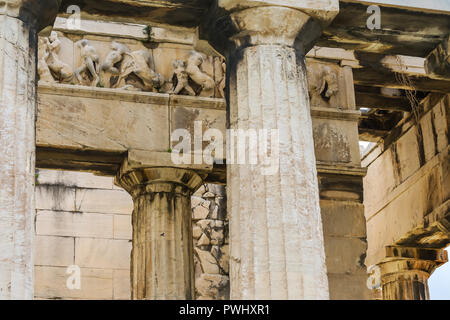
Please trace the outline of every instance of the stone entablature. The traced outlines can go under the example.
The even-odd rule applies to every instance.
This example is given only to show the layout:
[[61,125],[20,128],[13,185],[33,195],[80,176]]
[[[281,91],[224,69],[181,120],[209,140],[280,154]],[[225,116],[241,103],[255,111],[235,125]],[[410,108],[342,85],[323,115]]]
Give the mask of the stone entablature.
[[[218,54],[206,54],[195,51],[196,35],[191,29],[175,30],[139,25],[83,20],[79,29],[68,28],[68,19],[58,18],[52,31],[48,37],[42,35],[39,39],[39,62],[38,69],[40,84],[50,84],[57,83],[150,92],[207,97],[224,98],[226,66],[224,58]],[[348,71],[332,62],[320,61],[320,54],[316,57],[316,51],[322,48],[316,47],[307,54],[309,89],[309,94],[311,101],[311,107],[337,108],[341,110],[355,110],[354,94],[349,94],[353,89],[353,83],[348,82]],[[333,60],[348,59],[346,55],[339,51],[338,56],[333,56]],[[331,59],[327,55],[324,59]]]

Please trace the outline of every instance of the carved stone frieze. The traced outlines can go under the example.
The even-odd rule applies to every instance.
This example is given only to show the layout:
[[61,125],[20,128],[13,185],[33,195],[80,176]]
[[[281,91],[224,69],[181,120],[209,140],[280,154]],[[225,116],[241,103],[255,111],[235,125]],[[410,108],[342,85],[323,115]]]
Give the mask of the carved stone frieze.
[[165,83],[164,78],[150,67],[153,63],[151,54],[146,50],[131,51],[126,45],[113,41],[111,45],[111,49],[102,65],[102,71],[109,72],[117,76],[111,77],[112,83],[109,84],[113,88],[118,88],[126,90],[143,91],[157,92],[162,88]]
[[[75,84],[87,86],[111,88],[125,90],[208,97],[224,98],[226,61],[221,57],[210,57],[186,47],[177,51],[175,55],[171,54],[172,49],[158,48],[162,54],[157,55],[153,49],[131,40],[111,40],[111,38],[100,39],[82,38],[74,43],[73,36],[65,35],[64,43],[59,39],[57,31],[53,31],[49,37],[40,37],[39,42],[39,78],[42,83],[56,83]],[[61,48],[73,42],[74,48],[67,47],[63,50],[65,54],[60,55]]]

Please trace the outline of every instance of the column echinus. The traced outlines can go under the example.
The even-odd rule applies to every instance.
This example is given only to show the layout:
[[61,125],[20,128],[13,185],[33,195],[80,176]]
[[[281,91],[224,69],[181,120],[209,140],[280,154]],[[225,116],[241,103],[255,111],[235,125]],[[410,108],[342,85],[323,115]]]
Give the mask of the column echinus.
[[[141,157],[144,161],[137,161],[134,152],[130,150],[116,177],[115,183],[125,189],[132,197],[134,204],[134,209],[132,215],[132,229],[131,278],[131,299],[136,300],[189,300],[194,299],[194,273],[191,207],[191,194],[203,184],[203,176],[188,168],[163,166],[171,162],[163,157],[151,155]],[[145,162],[151,158],[156,159],[154,163]]]
[[[320,211],[317,175],[305,62],[305,54],[319,37],[324,27],[332,21],[339,11],[338,1],[280,0],[251,0],[247,1],[227,0],[217,0],[208,20],[200,30],[200,36],[208,40],[216,49],[224,54],[227,60],[227,79],[228,125],[235,133],[258,132],[260,140],[257,148],[260,152],[268,145],[272,145],[266,155],[276,157],[277,170],[270,170],[260,153],[257,163],[247,160],[248,165],[231,158],[234,146],[231,141],[232,134],[228,135],[227,174],[227,193],[230,222],[230,294],[232,299],[329,299],[329,294],[325,260],[322,224]],[[278,132],[278,155],[272,143],[277,140],[273,132]],[[251,151],[247,143],[246,151],[255,152],[256,148]]]
[[381,276],[382,295],[384,300],[430,300],[428,284],[428,280],[435,269],[448,261],[448,256],[446,251],[442,249],[398,246],[388,246],[386,249],[386,258],[379,264]]
[[0,299],[33,299],[33,241],[34,225],[35,129],[37,32],[54,22],[60,4],[58,0],[8,0],[0,2],[0,186]]

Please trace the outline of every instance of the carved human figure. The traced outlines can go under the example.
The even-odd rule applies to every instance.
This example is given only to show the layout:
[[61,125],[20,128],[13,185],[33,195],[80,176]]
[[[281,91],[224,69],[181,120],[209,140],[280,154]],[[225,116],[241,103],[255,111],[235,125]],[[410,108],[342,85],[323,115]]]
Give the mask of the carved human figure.
[[171,93],[175,94],[179,94],[183,89],[185,89],[189,95],[194,96],[197,94],[195,92],[189,84],[189,76],[186,71],[186,64],[184,61],[180,60],[175,60],[173,64],[174,70],[174,79],[176,79],[176,85],[173,89]]
[[199,96],[212,97],[214,96],[215,83],[212,77],[211,77],[200,69],[203,62],[203,58],[201,54],[195,51],[191,51],[188,59],[186,71],[191,79],[197,84],[201,86],[202,89]]
[[130,51],[128,47],[126,45],[113,41],[111,44],[111,49],[112,49],[108,54],[103,63],[101,69],[106,72],[110,72],[115,75],[119,75],[120,71],[116,66],[116,64],[120,62],[123,58],[123,54]]
[[47,60],[50,54],[48,43],[48,39],[46,38],[39,38],[38,49],[38,65],[37,69],[39,78],[39,82],[44,83],[54,83],[56,82],[52,75],[48,65]]
[[61,47],[61,42],[58,37],[58,34],[54,31],[53,30],[47,39],[45,37],[49,53],[49,54],[46,60],[49,68],[55,79],[61,82],[66,83],[72,80],[74,75],[72,70],[70,66],[60,60],[58,55],[60,51]]
[[[152,58],[149,52],[146,50],[131,51],[126,45],[113,41],[111,45],[111,49],[102,65],[102,70],[118,76],[117,82],[112,87],[128,90],[137,90],[157,92],[160,88],[162,88],[165,82],[164,78],[150,67],[152,63]],[[115,67],[119,64],[120,62],[120,67]]]
[[80,67],[75,71],[75,75],[80,83],[83,83],[83,79],[81,75],[83,73],[88,72],[93,79],[91,81],[91,86],[96,87],[100,80],[99,73],[100,69],[99,60],[99,56],[96,49],[93,46],[89,45],[89,41],[87,39],[83,39],[79,41],[78,40],[77,45],[80,49],[81,58],[82,62]]

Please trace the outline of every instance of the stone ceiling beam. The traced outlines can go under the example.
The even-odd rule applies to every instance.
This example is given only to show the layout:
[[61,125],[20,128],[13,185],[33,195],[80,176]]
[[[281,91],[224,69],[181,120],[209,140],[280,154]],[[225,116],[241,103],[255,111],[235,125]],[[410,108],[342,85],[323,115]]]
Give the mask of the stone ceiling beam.
[[356,63],[349,61],[343,62],[352,65],[355,83],[354,85],[383,87],[399,89],[420,91],[429,92],[437,92],[446,93],[450,92],[450,80],[446,79],[439,79],[425,72],[424,65],[425,60],[423,58],[385,55],[373,53],[355,52]]
[[[428,74],[425,68],[426,59],[419,57],[399,55],[388,55],[376,53],[361,52],[336,48],[324,47],[315,47],[307,53],[307,57],[327,61],[334,61],[338,62],[343,66],[351,66],[353,70],[355,84],[362,86],[386,87],[391,88],[429,92],[439,92],[446,93],[450,91],[450,80],[436,75],[432,73]],[[404,77],[410,80],[410,82],[399,81]]]
[[191,28],[196,27],[209,8],[211,0],[141,0],[137,1],[133,0],[62,0],[60,12],[65,17],[70,16],[71,12],[66,12],[69,7],[75,5],[81,8],[83,19],[102,20],[134,23],[151,24],[165,24],[175,26]]
[[[450,31],[449,19],[450,11],[439,11],[413,8],[402,6],[395,6],[374,2],[345,0],[340,2],[340,13],[329,27],[325,29],[323,35],[318,42],[319,46],[341,48],[383,54],[396,54],[426,57],[444,38]],[[367,10],[372,3],[380,6],[381,22],[381,28],[372,30],[367,27],[367,21],[371,15]]]
[[[390,1],[368,1],[340,0],[339,5],[339,13],[333,23],[327,27],[323,26],[323,34],[320,38],[318,44],[324,46],[386,54],[399,54],[426,57],[438,44],[444,40],[444,36],[450,33],[449,17],[450,11],[445,8],[436,11],[436,2],[425,5],[420,1],[420,9],[416,2]],[[70,15],[66,10],[71,5],[78,5],[81,9],[83,18],[147,24],[164,24],[182,27],[194,28],[200,25],[207,17],[207,13],[214,1],[208,0],[161,0],[157,1],[145,0],[136,1],[126,0],[62,0],[60,13],[66,16]],[[371,16],[367,12],[367,7],[372,4],[377,4],[381,10],[382,20],[381,30],[370,30],[367,26],[367,19]],[[269,4],[276,0],[256,1],[243,1],[241,7],[252,5],[257,2]],[[300,8],[299,1],[288,0],[285,5]],[[300,1],[306,4],[318,1]],[[226,7],[234,2],[227,1]],[[316,17],[320,20],[327,17]],[[320,3],[328,3],[324,0]]]
[[356,104],[358,108],[366,108],[378,110],[401,111],[410,112],[411,110],[410,102],[405,96],[395,97],[386,96],[379,93],[370,92],[355,90]]

